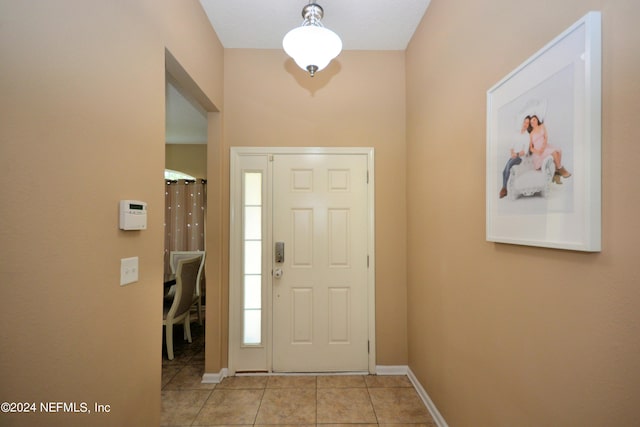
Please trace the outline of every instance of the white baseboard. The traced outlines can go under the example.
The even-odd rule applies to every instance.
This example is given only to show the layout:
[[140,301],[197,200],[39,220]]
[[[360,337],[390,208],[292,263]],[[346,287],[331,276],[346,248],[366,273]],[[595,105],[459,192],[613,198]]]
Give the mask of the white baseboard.
[[202,383],[213,383],[217,384],[221,382],[227,375],[228,377],[228,372],[227,368],[223,368],[219,373],[206,373],[204,374],[202,379]]
[[427,408],[431,414],[438,427],[448,427],[447,423],[438,410],[435,405],[426,392],[410,368],[407,367],[407,375],[409,379],[412,383],[418,394],[423,401]]
[[378,365],[376,368],[376,375],[408,375],[408,366],[404,365],[390,366],[382,366]]
[[406,375],[411,382],[419,396],[427,408],[438,427],[448,427],[447,423],[437,409],[435,405],[419,382],[414,374],[408,366],[404,365],[399,365],[395,366],[376,366],[376,375]]

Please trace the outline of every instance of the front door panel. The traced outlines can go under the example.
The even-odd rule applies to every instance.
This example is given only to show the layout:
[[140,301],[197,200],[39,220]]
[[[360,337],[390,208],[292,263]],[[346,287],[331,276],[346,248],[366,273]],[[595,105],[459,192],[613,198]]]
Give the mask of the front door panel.
[[282,154],[273,156],[273,242],[282,242],[282,248],[274,248],[273,270],[273,370],[292,372],[351,371],[368,370],[368,323],[367,242],[368,219],[367,214],[367,155],[313,154],[296,155]]

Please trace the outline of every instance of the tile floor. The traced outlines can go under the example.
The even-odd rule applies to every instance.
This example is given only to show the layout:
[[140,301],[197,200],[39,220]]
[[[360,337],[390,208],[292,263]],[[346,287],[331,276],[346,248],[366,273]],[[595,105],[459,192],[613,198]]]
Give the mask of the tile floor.
[[[219,384],[202,384],[201,380],[204,369],[204,338],[203,327],[192,323],[193,344],[176,342],[174,360],[169,362],[163,349],[161,426],[213,426],[290,425],[303,426],[357,424],[366,427],[385,424],[406,425],[413,427],[437,426],[406,376],[345,375],[295,376],[239,376],[226,378]],[[181,330],[176,329],[174,336],[180,337]]]

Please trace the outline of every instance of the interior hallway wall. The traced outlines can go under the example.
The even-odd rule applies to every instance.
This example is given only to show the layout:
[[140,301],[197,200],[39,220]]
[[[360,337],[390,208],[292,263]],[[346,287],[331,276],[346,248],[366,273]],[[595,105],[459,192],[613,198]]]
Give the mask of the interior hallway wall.
[[[228,212],[228,167],[229,146],[347,147],[375,147],[376,221],[376,314],[377,363],[381,365],[407,365],[406,316],[406,276],[405,272],[406,236],[404,220],[406,215],[405,182],[405,85],[404,52],[379,52],[345,51],[325,69],[311,78],[280,50],[226,49],[225,54],[225,109],[224,118],[225,168],[223,188],[227,191],[225,212]],[[224,227],[227,236],[222,240],[228,240],[228,226]],[[228,214],[224,222],[228,224]]]
[[[407,51],[408,219],[408,321],[409,365],[450,426],[595,426],[600,425],[633,426],[640,424],[637,405],[640,394],[640,283],[637,249],[640,233],[636,218],[639,209],[640,149],[637,139],[637,114],[640,103],[640,31],[636,22],[640,12],[640,3],[634,0],[601,0],[538,2],[515,0],[474,1],[468,0],[433,0]],[[590,10],[602,11],[603,64],[602,69],[602,253],[585,253],[485,242],[485,191],[486,91]]]
[[207,178],[207,144],[166,144],[165,152],[166,156],[165,164],[166,168],[178,171],[183,172],[196,178]]
[[[86,402],[92,414],[60,413],[0,414],[1,425],[22,426],[44,425],[145,426],[159,425],[162,334],[162,302],[164,194],[163,174],[165,158],[165,49],[169,50],[216,107],[222,108],[223,50],[197,0],[177,1],[116,0],[110,1],[63,0],[52,2],[26,0],[0,2],[0,168],[7,179],[0,189],[0,240],[3,250],[0,263],[2,281],[0,349],[0,402]],[[148,202],[148,228],[144,231],[119,231],[118,226],[118,204],[120,199],[139,199]],[[120,287],[120,258],[139,256],[139,282]],[[108,414],[93,413],[94,402],[111,406]]]

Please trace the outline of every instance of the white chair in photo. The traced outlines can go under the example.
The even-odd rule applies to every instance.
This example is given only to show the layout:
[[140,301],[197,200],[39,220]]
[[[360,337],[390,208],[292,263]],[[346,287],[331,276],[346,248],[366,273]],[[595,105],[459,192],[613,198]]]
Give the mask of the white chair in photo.
[[552,156],[545,158],[540,169],[535,170],[532,156],[525,156],[519,165],[514,165],[511,169],[507,187],[508,196],[510,200],[514,200],[521,196],[532,196],[538,192],[545,198],[548,196],[552,180],[555,173],[555,166]]

